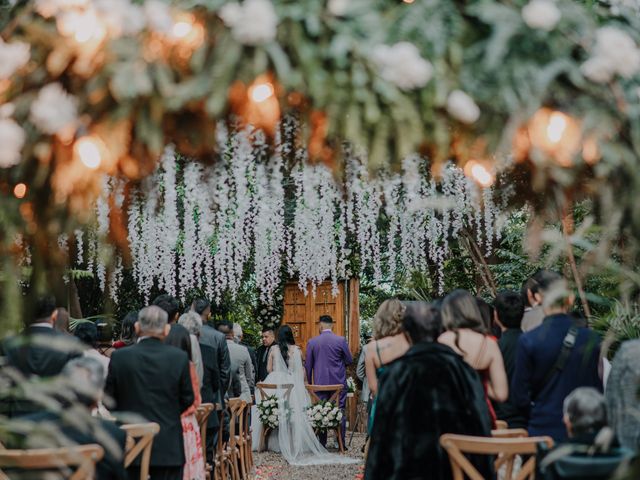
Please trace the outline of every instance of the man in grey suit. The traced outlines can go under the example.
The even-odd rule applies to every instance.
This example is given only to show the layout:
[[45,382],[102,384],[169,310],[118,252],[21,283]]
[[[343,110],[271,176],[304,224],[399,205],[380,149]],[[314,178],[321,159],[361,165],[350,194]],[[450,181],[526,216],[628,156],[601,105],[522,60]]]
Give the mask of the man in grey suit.
[[239,380],[240,386],[240,398],[248,403],[252,402],[251,390],[255,385],[255,375],[249,351],[243,346],[236,343],[234,339],[233,325],[229,322],[221,322],[217,329],[226,336],[231,365],[231,375]]
[[195,299],[192,305],[192,309],[201,316],[203,324],[200,335],[200,343],[212,347],[215,351],[220,377],[220,387],[216,402],[224,404],[224,395],[220,393],[226,392],[229,386],[230,380],[230,357],[225,335],[217,331],[209,321],[211,310],[210,302],[205,299]]

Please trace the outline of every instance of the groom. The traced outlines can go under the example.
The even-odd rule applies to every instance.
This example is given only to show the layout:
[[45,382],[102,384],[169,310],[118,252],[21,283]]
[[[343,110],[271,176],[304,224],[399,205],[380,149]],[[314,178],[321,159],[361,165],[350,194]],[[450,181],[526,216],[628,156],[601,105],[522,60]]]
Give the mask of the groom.
[[[347,396],[346,375],[346,366],[352,363],[352,357],[345,338],[332,333],[333,319],[328,315],[322,315],[320,319],[320,334],[309,341],[307,345],[305,365],[308,383],[318,385],[335,385],[340,384],[344,385],[340,395],[340,408],[344,411]],[[342,417],[342,440],[344,445],[345,439],[346,416]],[[318,396],[322,398],[329,398],[332,392],[318,392]],[[326,433],[320,436],[320,440],[323,446],[326,442]]]

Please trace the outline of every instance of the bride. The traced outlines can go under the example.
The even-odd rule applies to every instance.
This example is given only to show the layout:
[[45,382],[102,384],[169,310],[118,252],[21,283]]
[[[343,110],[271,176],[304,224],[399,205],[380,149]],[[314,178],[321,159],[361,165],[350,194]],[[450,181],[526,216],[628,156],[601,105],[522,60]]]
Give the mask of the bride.
[[[310,397],[305,387],[304,372],[300,348],[296,346],[291,328],[284,324],[278,331],[277,345],[273,346],[270,350],[267,366],[268,374],[263,383],[279,385],[274,394],[280,399],[284,398],[285,389],[280,386],[288,384],[293,385],[290,395],[288,405],[291,413],[287,416],[280,408],[279,415],[279,427],[270,435],[268,449],[275,451],[280,451],[289,464],[296,465],[336,464],[357,463],[358,460],[335,454],[328,453],[318,440],[306,414],[306,408],[311,405]],[[253,449],[257,451],[259,444],[263,426],[260,421],[257,406],[253,406],[252,415]],[[260,402],[260,391],[256,389],[256,405]]]

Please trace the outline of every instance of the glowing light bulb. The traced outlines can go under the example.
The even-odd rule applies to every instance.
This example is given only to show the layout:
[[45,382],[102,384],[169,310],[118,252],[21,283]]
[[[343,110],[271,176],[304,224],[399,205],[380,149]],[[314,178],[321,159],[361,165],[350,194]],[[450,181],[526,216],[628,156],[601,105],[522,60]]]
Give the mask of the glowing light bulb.
[[263,102],[270,98],[274,93],[274,89],[272,83],[263,83],[252,86],[249,93],[250,97],[254,102],[259,103]]
[[188,36],[191,32],[193,28],[193,25],[187,21],[178,21],[173,25],[172,29],[172,33],[174,37],[179,38],[184,38]]
[[553,112],[550,116],[548,125],[546,131],[547,136],[550,142],[554,143],[558,143],[561,141],[567,127],[567,121],[563,113],[557,112]]
[[82,137],[74,144],[74,150],[81,162],[88,168],[94,170],[98,168],[102,162],[101,145],[99,140],[89,137]]
[[13,190],[14,196],[19,199],[21,199],[25,197],[26,196],[27,188],[26,184],[22,183],[17,183],[19,184],[16,184]]
[[465,166],[464,170],[466,175],[471,178],[481,186],[481,187],[486,188],[491,186],[495,182],[495,177],[493,173],[484,165],[480,162],[474,160],[470,160]]
[[78,43],[86,43],[92,40],[100,41],[105,37],[106,33],[105,27],[100,21],[96,14],[93,10],[88,10],[83,13],[73,12],[68,12],[58,19],[58,28],[61,34],[69,37],[73,37]]

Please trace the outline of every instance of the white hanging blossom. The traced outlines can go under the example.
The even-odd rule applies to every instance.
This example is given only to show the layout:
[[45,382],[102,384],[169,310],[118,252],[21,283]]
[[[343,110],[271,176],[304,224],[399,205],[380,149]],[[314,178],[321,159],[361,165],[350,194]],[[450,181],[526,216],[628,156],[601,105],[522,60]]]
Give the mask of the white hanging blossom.
[[67,93],[60,83],[51,83],[41,89],[30,108],[30,119],[38,129],[44,133],[52,135],[63,132],[63,130],[74,127],[77,122],[77,108],[78,102],[77,98]]
[[233,2],[227,3],[218,11],[220,17],[227,26],[231,29],[233,37],[239,42],[248,45],[261,45],[272,41],[276,38],[278,18],[273,5],[270,0],[246,0],[241,4]]
[[22,42],[17,42],[5,43],[1,37],[0,40],[0,80],[4,80],[12,77],[16,71],[25,66],[29,62],[30,56],[30,48],[29,44]]
[[182,253],[179,260],[180,264],[180,273],[178,277],[180,289],[180,296],[184,298],[190,290],[196,288],[196,280],[201,274],[204,262],[203,255],[204,251],[199,246],[199,239],[198,218],[200,213],[198,197],[205,193],[201,191],[202,175],[203,175],[202,166],[195,162],[190,162],[185,166],[184,179],[184,215],[183,236]]

